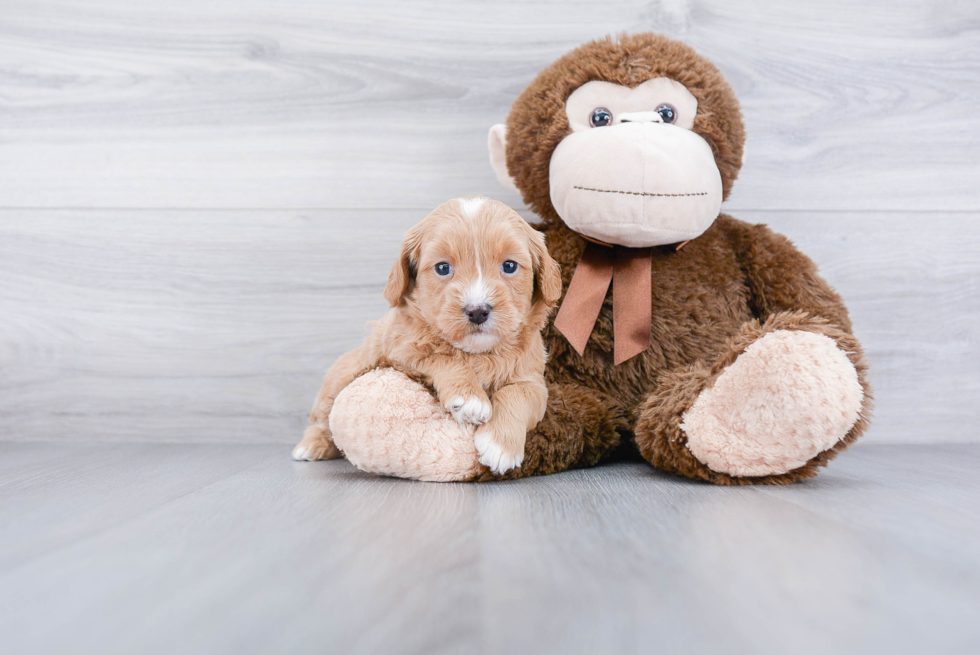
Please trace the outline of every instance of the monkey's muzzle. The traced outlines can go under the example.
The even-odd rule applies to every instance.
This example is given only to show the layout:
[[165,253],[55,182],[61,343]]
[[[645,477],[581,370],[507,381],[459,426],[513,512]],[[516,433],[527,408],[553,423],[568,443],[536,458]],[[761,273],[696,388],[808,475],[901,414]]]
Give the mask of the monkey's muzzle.
[[549,172],[551,201],[558,214],[569,227],[582,235],[605,243],[637,248],[677,243],[696,238],[710,226],[718,215],[722,198],[722,180],[710,147],[704,139],[693,131],[673,125],[654,122],[627,122],[605,127],[573,132],[563,139],[552,155]]

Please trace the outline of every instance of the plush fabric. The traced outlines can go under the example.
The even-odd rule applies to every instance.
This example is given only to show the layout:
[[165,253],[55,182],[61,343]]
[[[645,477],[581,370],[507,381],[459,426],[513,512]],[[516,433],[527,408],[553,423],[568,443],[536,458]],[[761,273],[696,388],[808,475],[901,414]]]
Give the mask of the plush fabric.
[[491,165],[500,184],[505,188],[513,191],[519,193],[513,179],[507,171],[506,156],[506,126],[502,124],[493,125],[488,134],[488,150],[490,154]]
[[713,470],[737,476],[755,476],[785,473],[801,466],[817,454],[830,448],[847,434],[857,419],[863,393],[854,368],[832,339],[812,332],[777,330],[752,343],[710,386],[699,394],[692,407],[682,415],[681,428],[687,436],[687,445],[696,458]]
[[[717,217],[722,197],[722,182],[710,145],[692,129],[699,101],[684,87],[671,79],[662,77],[647,81],[634,88],[597,80],[589,82],[569,94],[564,111],[571,131],[555,149],[550,160],[549,182],[551,203],[563,222],[576,232],[604,243],[638,248],[682,242],[699,236]],[[590,116],[599,107],[611,117],[611,123],[598,129],[590,124]],[[673,110],[673,121],[668,123],[653,109],[667,104]],[[490,153],[499,160],[500,156],[494,145]]]
[[570,131],[565,105],[570,93],[592,80],[601,80],[632,88],[653,79],[668,78],[682,84],[697,99],[697,113],[692,129],[708,143],[714,155],[722,180],[723,199],[727,198],[740,168],[745,134],[739,105],[732,89],[716,67],[685,44],[659,35],[647,33],[593,41],[571,51],[544,69],[516,100],[507,119],[506,160],[509,173],[522,193],[525,202],[542,218],[549,219],[556,215],[550,201],[549,168],[553,151]]
[[[578,233],[606,243],[638,248],[677,243],[698,237],[717,217],[721,202],[722,181],[709,146],[706,141],[694,132],[674,125],[646,122],[634,122],[603,128],[572,132],[558,146],[551,157],[549,182],[553,207],[566,225]],[[624,153],[632,158],[623,165]],[[590,161],[588,167],[581,167],[582,160]],[[622,145],[644,144],[639,148]]]
[[360,469],[378,474],[428,481],[448,481],[471,479],[481,471],[474,442],[474,427],[461,425],[437,403],[430,391],[404,374],[389,368],[378,368],[365,374],[343,389],[337,397],[330,415],[329,423],[334,442],[348,460]]

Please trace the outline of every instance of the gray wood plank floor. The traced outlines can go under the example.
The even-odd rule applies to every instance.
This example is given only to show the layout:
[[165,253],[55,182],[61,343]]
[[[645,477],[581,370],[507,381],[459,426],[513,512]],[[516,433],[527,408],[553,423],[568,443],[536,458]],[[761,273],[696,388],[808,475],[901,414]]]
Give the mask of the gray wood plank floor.
[[980,445],[858,445],[814,480],[788,488],[719,488],[672,478],[641,464],[620,463],[543,478],[496,484],[429,484],[378,478],[358,472],[345,462],[293,463],[284,447],[274,445],[0,443],[0,653],[498,653],[787,653],[976,653],[980,645]]

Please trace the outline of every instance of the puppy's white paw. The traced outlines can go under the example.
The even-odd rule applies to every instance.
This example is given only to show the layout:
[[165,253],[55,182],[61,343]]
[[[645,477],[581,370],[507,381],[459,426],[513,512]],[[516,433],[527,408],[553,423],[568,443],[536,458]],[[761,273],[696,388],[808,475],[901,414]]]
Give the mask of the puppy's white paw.
[[487,422],[490,418],[492,409],[490,403],[475,396],[466,399],[457,396],[451,403],[449,408],[455,420],[460,423],[467,424],[480,425]]
[[311,451],[305,443],[300,443],[292,450],[292,458],[297,461],[313,461],[316,459]]
[[479,455],[480,463],[490,468],[493,473],[502,474],[521,465],[524,457],[523,451],[518,454],[507,453],[494,439],[491,430],[481,429],[475,435],[475,445]]
[[335,459],[343,455],[326,434],[315,426],[309,426],[303,439],[292,450],[293,459],[299,461],[313,461]]

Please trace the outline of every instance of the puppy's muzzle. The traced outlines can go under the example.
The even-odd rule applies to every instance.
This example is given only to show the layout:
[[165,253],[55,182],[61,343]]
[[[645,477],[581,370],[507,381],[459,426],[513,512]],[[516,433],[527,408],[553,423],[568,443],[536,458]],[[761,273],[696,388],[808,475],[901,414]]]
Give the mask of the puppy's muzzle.
[[479,304],[469,304],[463,309],[470,322],[476,325],[480,325],[486,322],[488,319],[492,310],[491,306],[485,303]]

